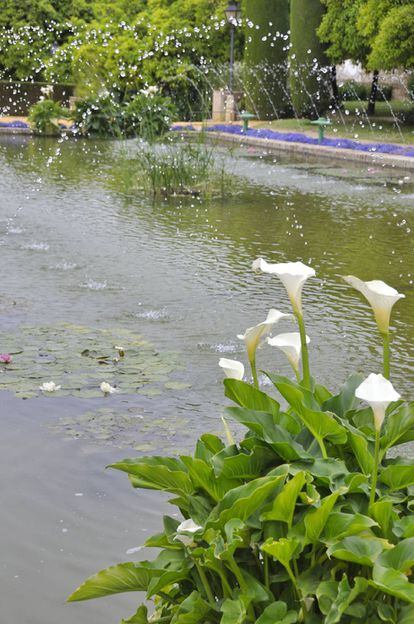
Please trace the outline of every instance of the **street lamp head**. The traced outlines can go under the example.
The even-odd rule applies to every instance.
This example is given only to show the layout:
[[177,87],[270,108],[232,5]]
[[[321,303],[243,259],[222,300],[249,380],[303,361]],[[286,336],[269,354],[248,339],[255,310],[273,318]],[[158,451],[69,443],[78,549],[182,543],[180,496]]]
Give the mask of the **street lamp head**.
[[241,16],[241,9],[240,2],[236,2],[231,0],[229,0],[229,4],[225,11],[224,10],[226,17],[228,23],[233,24],[239,20]]

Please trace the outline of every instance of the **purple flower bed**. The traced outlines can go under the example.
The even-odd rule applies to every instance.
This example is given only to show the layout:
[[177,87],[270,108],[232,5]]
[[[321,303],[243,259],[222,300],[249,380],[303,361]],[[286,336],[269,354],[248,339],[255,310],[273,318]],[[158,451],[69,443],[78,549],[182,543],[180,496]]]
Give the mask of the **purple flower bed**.
[[29,128],[29,125],[25,122],[18,120],[14,120],[16,121],[8,122],[0,122],[0,127],[3,128]]
[[[245,133],[241,126],[233,125],[218,124],[213,126],[208,126],[207,131],[227,133],[243,136],[248,136],[265,139],[299,143],[305,144],[318,145],[318,139],[310,137],[304,134],[296,132],[280,132],[268,129],[250,129]],[[346,139],[325,138],[320,145],[338,148],[355,150],[365,152],[389,154],[414,157],[414,146],[405,146],[387,143],[360,143],[354,140]],[[195,130],[192,126],[183,127],[174,125],[173,130]]]

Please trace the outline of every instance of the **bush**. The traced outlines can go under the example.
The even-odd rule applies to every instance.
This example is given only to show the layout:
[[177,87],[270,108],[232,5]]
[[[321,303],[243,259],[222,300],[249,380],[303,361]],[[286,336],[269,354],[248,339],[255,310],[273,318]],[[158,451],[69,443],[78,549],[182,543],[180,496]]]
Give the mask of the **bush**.
[[67,111],[61,107],[59,103],[49,99],[42,99],[30,108],[28,118],[37,134],[46,135],[59,135],[61,132],[61,128],[59,124],[59,119],[67,117]]
[[120,138],[122,136],[123,124],[123,120],[119,104],[115,102],[108,96],[99,96],[97,97],[89,97],[76,103],[76,107],[74,115],[74,121],[80,132],[84,135],[94,135],[100,137]]
[[157,94],[151,95],[151,93],[146,94],[142,93],[134,97],[130,102],[126,104],[122,112],[123,118],[123,132],[126,137],[139,137],[148,140],[153,140],[158,137],[162,136],[169,131],[173,119],[176,113],[175,109],[170,99]]
[[[169,501],[180,513],[184,521],[165,515],[163,530],[148,539],[145,546],[161,549],[154,561],[122,563],[97,573],[78,588],[68,600],[77,601],[128,591],[145,591],[156,609],[149,620],[145,604],[125,624],[214,624],[264,624],[304,622],[310,624],[380,624],[384,622],[404,624],[414,621],[414,584],[411,577],[414,558],[414,467],[412,461],[388,453],[391,449],[414,438],[414,403],[403,403],[386,378],[389,374],[389,318],[392,305],[402,296],[380,282],[365,283],[353,277],[345,279],[365,295],[373,307],[384,342],[384,375],[371,375],[362,383],[361,375],[351,375],[337,395],[311,379],[301,298],[302,283],[315,272],[301,264],[269,265],[260,259],[253,264],[257,269],[278,274],[288,290],[300,332],[281,335],[268,341],[285,352],[295,371],[297,381],[268,372],[267,377],[285,402],[285,408],[274,398],[258,389],[255,352],[260,341],[283,314],[272,309],[264,322],[247,330],[244,337],[255,384],[243,382],[243,364],[227,360],[219,362],[229,377],[224,382],[226,396],[236,404],[226,410],[226,417],[248,429],[243,439],[234,441],[227,425],[227,443],[207,432],[197,442],[194,455],[177,457],[141,457],[117,462],[110,467],[127,473],[134,488],[167,491],[174,497]],[[303,380],[299,373],[300,352],[303,360]],[[358,403],[363,398],[372,409]]]
[[411,100],[414,100],[414,73],[410,75],[409,79],[408,77],[407,85],[408,95]]
[[367,101],[369,97],[370,92],[370,88],[365,84],[358,83],[354,81],[350,80],[345,82],[339,87],[339,91],[341,99],[345,101],[353,101],[358,100]]

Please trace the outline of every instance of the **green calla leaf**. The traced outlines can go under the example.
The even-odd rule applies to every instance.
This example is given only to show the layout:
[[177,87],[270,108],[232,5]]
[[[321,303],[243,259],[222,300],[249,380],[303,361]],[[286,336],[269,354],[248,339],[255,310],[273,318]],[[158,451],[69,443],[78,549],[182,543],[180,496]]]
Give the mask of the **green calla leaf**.
[[347,491],[347,488],[341,488],[341,489],[333,493],[322,500],[318,508],[310,511],[305,515],[304,520],[306,535],[306,540],[310,543],[316,543],[319,539],[325,527],[329,517],[336,503],[337,499]]
[[288,611],[286,603],[281,601],[274,602],[265,608],[261,616],[256,620],[256,624],[295,624],[298,620],[298,614],[293,611]]
[[189,494],[194,490],[193,485],[184,463],[177,458],[155,457],[144,457],[136,459],[126,459],[111,465],[109,467],[126,472],[134,478],[132,482],[135,487],[146,489],[161,490],[184,496]]
[[250,409],[269,413],[274,417],[278,417],[280,410],[280,404],[274,399],[265,393],[244,381],[228,378],[224,380],[225,392],[225,396],[232,400],[240,406]]
[[188,569],[184,568],[185,569],[179,571],[175,570],[168,571],[164,572],[161,576],[153,578],[150,583],[147,593],[147,599],[151,598],[162,590],[169,585],[180,582],[181,581],[190,579],[190,573]]
[[264,512],[261,516],[261,520],[268,521],[274,521],[278,520],[287,523],[289,527],[291,527],[297,499],[300,491],[301,491],[306,481],[305,472],[300,471],[289,481],[285,484],[280,492],[273,501],[271,509]]
[[334,511],[329,515],[322,533],[322,539],[324,542],[331,543],[352,535],[357,535],[366,531],[377,524],[372,518],[356,513],[357,514],[352,514]]
[[381,447],[385,453],[390,448],[399,444],[402,442],[407,432],[414,428],[414,403],[408,403],[400,406],[387,415],[384,423],[383,434],[381,438]]
[[215,455],[212,461],[217,474],[228,479],[253,479],[259,477],[265,469],[275,461],[277,457],[274,452],[266,444],[253,446],[250,452],[238,453],[230,456],[226,454],[225,450]]
[[244,485],[235,488],[228,492],[212,511],[207,521],[207,529],[209,526],[218,527],[223,527],[227,522],[233,518],[238,518],[243,521],[249,518],[253,513],[261,508],[271,496],[275,494],[284,482],[286,474],[276,476],[271,476],[255,479]]
[[386,467],[381,471],[379,477],[380,481],[388,486],[391,491],[394,491],[404,489],[414,484],[414,466],[394,464]]
[[398,617],[398,624],[412,624],[413,621],[414,623],[414,605],[407,605],[401,609],[401,611]]
[[234,600],[230,599],[226,599],[223,603],[221,609],[223,614],[219,624],[244,624],[247,614],[245,600],[239,598]]
[[398,519],[398,515],[394,510],[394,506],[392,502],[393,501],[381,500],[377,501],[371,505],[370,510],[371,515],[381,528],[384,537],[389,537],[391,532],[391,528],[394,521]]
[[131,617],[126,620],[124,618],[121,623],[122,624],[148,624],[148,611],[146,606],[142,605],[138,608],[138,609],[136,613]]
[[228,491],[237,486],[242,484],[241,478],[235,479],[229,479],[221,475],[217,477],[212,467],[204,461],[190,457],[183,457],[181,458],[187,469],[191,480],[193,484],[193,490],[202,490],[206,493],[216,502],[220,501]]
[[372,536],[349,536],[329,547],[327,552],[328,556],[337,558],[343,561],[347,561],[364,566],[368,566],[372,567],[384,548],[385,542]]
[[276,560],[280,562],[285,568],[290,569],[290,562],[299,554],[301,547],[299,540],[292,538],[282,538],[279,540],[268,539],[262,546],[262,550],[272,556]]
[[356,577],[354,586],[352,589],[345,574],[340,582],[339,581],[337,594],[334,599],[324,621],[324,624],[337,624],[343,621],[342,617],[347,611],[351,605],[361,593],[365,592],[368,586],[367,580],[361,577]]
[[211,609],[209,605],[200,595],[197,591],[193,591],[179,606],[171,621],[171,624],[203,624],[207,620],[207,616]]
[[108,568],[88,578],[68,599],[69,602],[87,600],[119,593],[134,591],[147,591],[151,580],[162,575],[164,571],[150,566],[144,563],[123,563]]
[[338,395],[332,397],[323,403],[322,410],[332,412],[341,417],[344,417],[347,412],[354,409],[358,404],[358,400],[355,396],[355,390],[362,382],[364,378],[362,374],[353,374],[349,376]]

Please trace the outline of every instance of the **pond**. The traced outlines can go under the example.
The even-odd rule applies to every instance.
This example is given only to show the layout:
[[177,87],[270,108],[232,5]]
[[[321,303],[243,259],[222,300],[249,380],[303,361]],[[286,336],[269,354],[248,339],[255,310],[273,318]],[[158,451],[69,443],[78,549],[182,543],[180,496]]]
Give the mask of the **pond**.
[[[350,371],[378,372],[380,349],[372,316],[366,304],[340,278],[351,273],[365,279],[383,279],[408,297],[395,308],[394,385],[402,394],[411,392],[414,359],[413,232],[414,185],[406,175],[377,166],[307,163],[281,157],[263,158],[254,150],[223,153],[232,179],[231,196],[224,201],[187,198],[155,202],[132,190],[135,143],[35,140],[25,137],[1,137],[0,251],[2,255],[0,291],[0,352],[13,352],[13,362],[0,373],[1,405],[0,465],[3,477],[0,534],[2,581],[2,620],[22,624],[92,624],[116,622],[135,609],[135,595],[66,606],[65,597],[88,575],[112,563],[145,557],[149,553],[139,550],[148,535],[160,527],[160,513],[168,508],[164,496],[133,492],[124,475],[103,470],[106,465],[126,455],[185,452],[204,429],[221,434],[222,374],[217,364],[220,356],[246,359],[236,335],[265,318],[269,307],[290,311],[282,286],[269,276],[255,276],[250,262],[259,255],[274,262],[300,259],[315,268],[318,277],[306,284],[304,300],[310,338],[313,374],[335,389]],[[265,347],[260,353],[259,366],[290,374],[280,354]],[[63,387],[54,396],[44,396],[38,387],[51,379]],[[105,398],[98,388],[103,380],[118,386],[119,392]],[[279,331],[292,331],[286,321]],[[125,357],[120,357],[118,346],[125,348]]]

